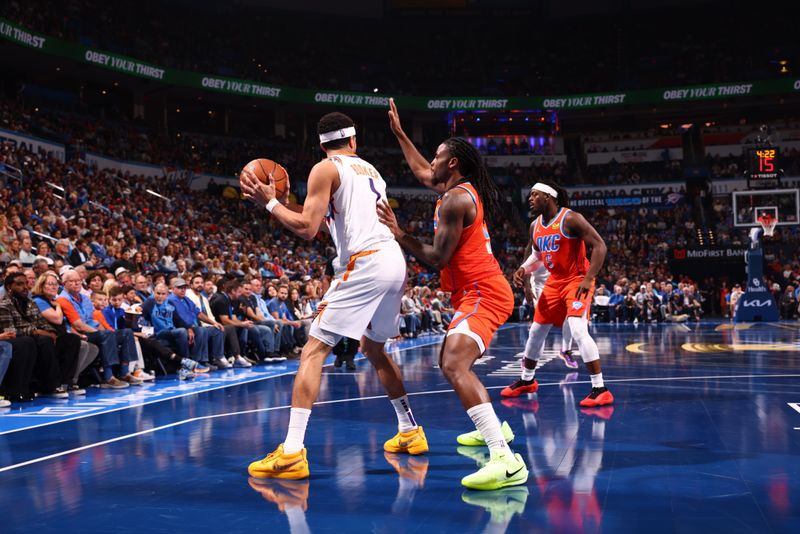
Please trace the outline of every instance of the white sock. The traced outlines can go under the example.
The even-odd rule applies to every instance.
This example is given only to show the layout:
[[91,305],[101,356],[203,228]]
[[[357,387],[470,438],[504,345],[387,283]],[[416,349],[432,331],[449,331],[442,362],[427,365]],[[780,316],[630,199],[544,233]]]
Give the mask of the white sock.
[[536,369],[527,369],[524,365],[524,361],[523,359],[523,364],[521,376],[521,379],[526,381],[530,381],[534,379],[535,377],[535,373]]
[[590,375],[591,382],[593,388],[603,388],[604,384],[602,372],[594,375]]
[[390,399],[390,401],[395,410],[398,421],[398,430],[401,432],[407,432],[418,427],[411,410],[407,395],[394,399]]
[[501,424],[494,411],[491,403],[487,402],[474,406],[466,411],[467,413],[484,439],[490,451],[494,450],[501,451],[508,454],[513,454],[505,440],[502,433]]
[[284,454],[291,454],[299,451],[304,448],[304,438],[308,421],[311,413],[311,409],[296,408],[292,407],[290,411],[290,420],[286,438],[284,442]]

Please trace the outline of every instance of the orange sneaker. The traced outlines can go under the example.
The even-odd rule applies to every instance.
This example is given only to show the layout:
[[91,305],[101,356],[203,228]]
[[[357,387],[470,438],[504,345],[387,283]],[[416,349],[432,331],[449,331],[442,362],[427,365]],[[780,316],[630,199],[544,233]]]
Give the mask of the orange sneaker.
[[517,397],[523,394],[534,393],[538,390],[538,383],[535,378],[531,381],[527,381],[520,379],[501,390],[501,397]]
[[305,448],[292,454],[285,454],[283,451],[283,444],[280,444],[277,449],[261,460],[253,462],[248,466],[248,472],[252,477],[261,478],[277,478],[297,480],[309,477],[309,468]]
[[609,405],[614,402],[614,398],[610,391],[604,387],[602,388],[592,388],[591,392],[587,397],[580,401],[580,406],[587,407],[593,407]]
[[393,437],[384,443],[384,451],[394,453],[407,453],[413,455],[418,455],[428,452],[429,448],[427,440],[422,427],[418,426],[417,428],[407,432],[399,432]]

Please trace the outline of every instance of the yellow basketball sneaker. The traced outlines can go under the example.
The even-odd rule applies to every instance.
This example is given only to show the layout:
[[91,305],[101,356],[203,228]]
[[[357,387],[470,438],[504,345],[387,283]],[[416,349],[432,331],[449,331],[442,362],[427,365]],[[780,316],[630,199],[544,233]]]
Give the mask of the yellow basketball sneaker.
[[[460,445],[469,446],[485,446],[486,443],[479,430],[474,431],[462,434],[457,437],[457,441]],[[501,428],[505,441],[509,444],[514,440],[514,434],[507,422],[505,421],[501,424]]]
[[259,478],[276,478],[297,480],[309,477],[309,468],[305,448],[295,453],[289,454],[284,454],[283,449],[283,444],[280,444],[277,449],[261,460],[251,463],[248,468],[248,472],[252,477]]
[[392,438],[384,443],[384,449],[386,452],[399,453],[407,453],[413,455],[418,455],[428,452],[429,448],[427,440],[423,430],[422,426],[418,426],[417,428],[407,432],[399,432]]
[[490,453],[490,459],[488,463],[476,472],[463,478],[461,484],[469,489],[482,490],[492,490],[524,484],[528,477],[528,471],[522,457],[518,454],[503,451],[493,450]]

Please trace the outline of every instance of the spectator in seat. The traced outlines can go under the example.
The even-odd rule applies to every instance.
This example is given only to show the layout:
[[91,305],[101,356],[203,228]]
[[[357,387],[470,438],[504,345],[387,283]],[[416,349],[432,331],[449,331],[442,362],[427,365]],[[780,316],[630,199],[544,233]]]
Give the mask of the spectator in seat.
[[29,297],[28,281],[23,273],[16,272],[6,276],[4,283],[6,295],[0,302],[0,331],[12,330],[20,337],[31,337],[35,341],[37,358],[34,372],[38,385],[39,392],[46,396],[64,398],[68,396],[67,387],[72,381],[81,342],[77,336],[67,334],[59,336],[57,330],[42,317],[37,306]]
[[782,294],[779,300],[780,316],[784,319],[791,320],[795,318],[797,314],[798,305],[794,295],[794,289],[790,284]]
[[[266,345],[267,356],[263,359],[268,362],[276,362],[285,361],[286,357],[281,353],[282,329],[284,328],[281,322],[274,318],[269,311],[266,301],[261,297],[262,283],[261,278],[253,278],[250,282],[243,285],[243,294],[240,298],[246,314],[249,319],[254,322],[261,331],[261,336]],[[292,350],[289,346],[287,350]]]
[[10,337],[15,333],[11,332],[0,334],[0,408],[5,408],[10,406],[11,402],[6,399],[2,394],[2,384],[11,361],[12,357],[12,345],[5,341],[1,341],[6,337],[12,338]]
[[[141,382],[129,373],[129,361],[136,357],[134,344],[124,334],[118,337],[117,333],[102,328],[99,322],[94,319],[94,307],[90,299],[81,293],[82,288],[80,276],[75,270],[66,270],[62,276],[62,281],[64,288],[57,300],[67,318],[73,332],[87,336],[89,342],[95,344],[99,349],[103,370],[101,388],[114,389],[122,389]],[[113,376],[116,369],[117,376]]]
[[89,245],[84,240],[80,239],[76,241],[75,246],[72,250],[68,258],[69,264],[75,267],[82,265],[89,261],[91,256],[91,251]]
[[410,286],[406,290],[401,300],[401,316],[402,320],[401,329],[403,332],[404,337],[417,337],[417,333],[421,323],[416,305],[413,298],[413,290]]
[[200,313],[197,318],[206,326],[215,328],[223,332],[224,338],[226,360],[230,365],[234,365],[232,361],[235,356],[241,354],[241,348],[239,344],[236,327],[232,325],[224,325],[219,322],[213,313],[209,300],[205,295],[203,289],[205,280],[202,275],[196,274],[191,279],[190,286],[186,293],[187,297],[200,309]]
[[[57,299],[59,291],[59,280],[57,275],[50,270],[38,278],[32,290],[33,300],[39,309],[42,316],[47,321],[58,331],[59,335],[65,335],[69,329],[69,324]],[[67,388],[69,393],[75,395],[82,395],[86,392],[78,385],[79,376],[96,360],[100,350],[96,345],[89,343],[87,337],[82,334],[77,334],[80,338],[80,348],[78,354],[75,372]]]
[[18,256],[24,267],[31,267],[36,258],[37,252],[33,247],[32,240],[30,236],[30,232],[26,230],[20,230],[17,234],[17,238],[20,245],[19,256]]
[[134,285],[137,298],[140,303],[142,303],[150,297],[152,296],[149,279],[145,275],[141,274],[137,274],[135,277]]
[[17,337],[17,332],[8,330],[0,332],[0,350],[4,350],[10,358],[5,369],[0,377],[0,393],[6,402],[12,403],[32,401],[34,397],[30,389],[37,360],[37,346],[33,337],[27,336]]
[[54,251],[51,255],[51,259],[55,262],[60,261],[65,265],[69,264],[68,260],[70,247],[70,241],[67,239],[61,239],[56,242]]
[[[144,361],[154,363],[158,358],[167,374],[178,370],[180,379],[194,378],[195,374],[183,366],[181,360],[176,353],[164,344],[142,332],[138,325],[132,329],[134,337],[141,349]],[[110,290],[109,304],[102,309],[102,316],[107,327],[112,330],[128,329],[127,312],[122,306],[124,292],[123,288],[115,287]],[[139,368],[134,372],[134,376],[144,381],[154,380],[154,376]],[[140,312],[132,315],[140,315]]]
[[156,338],[174,351],[181,359],[182,366],[190,372],[199,373],[207,373],[210,368],[190,358],[189,346],[194,342],[194,332],[184,324],[176,313],[175,307],[168,300],[169,293],[166,284],[160,283],[154,287],[154,295],[145,301],[142,307],[143,318],[154,327]]
[[281,323],[284,327],[282,330],[282,347],[291,347],[291,351],[295,354],[299,353],[305,341],[305,333],[301,322],[297,320],[287,306],[287,302],[289,293],[287,285],[282,284],[278,288],[276,296],[268,301],[267,305],[271,315]]
[[[222,284],[222,290],[214,294],[210,300],[211,310],[214,316],[226,327],[233,326],[236,330],[239,352],[233,355],[235,367],[248,368],[252,366],[252,362],[246,359],[243,354],[247,347],[253,325],[252,321],[243,318],[244,316],[239,299],[241,292],[240,283],[236,280],[228,280]],[[253,336],[257,335],[253,330]]]
[[168,302],[174,306],[177,316],[189,332],[193,332],[194,343],[190,343],[190,354],[193,360],[204,363],[212,361],[217,368],[228,368],[232,365],[225,359],[224,342],[225,335],[222,330],[211,327],[203,327],[199,318],[201,311],[187,296],[188,283],[182,278],[176,277],[171,281],[172,292],[168,298]]
[[615,285],[613,294],[609,296],[608,309],[610,322],[619,322],[619,319],[623,314],[622,308],[624,304],[624,296],[622,287],[619,285]]

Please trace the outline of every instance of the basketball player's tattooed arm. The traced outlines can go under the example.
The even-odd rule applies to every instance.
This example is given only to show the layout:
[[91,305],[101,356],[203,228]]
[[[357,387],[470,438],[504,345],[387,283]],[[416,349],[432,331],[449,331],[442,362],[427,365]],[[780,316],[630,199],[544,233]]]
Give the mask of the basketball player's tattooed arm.
[[406,233],[401,229],[391,208],[387,203],[383,202],[377,205],[379,220],[390,229],[398,242],[404,249],[424,263],[441,270],[448,264],[456,248],[462,234],[465,218],[474,211],[474,204],[468,194],[462,190],[448,192],[443,198],[439,211],[439,217],[433,244],[429,245],[422,243],[411,235]]
[[[339,174],[334,164],[326,159],[313,167],[308,178],[308,192],[301,211],[297,212],[281,204],[274,207],[271,214],[285,227],[297,235],[308,240],[313,239],[322,225],[331,195],[335,192],[339,184]],[[266,206],[275,196],[274,184],[264,184],[257,179],[253,173],[245,168],[240,176],[240,182],[244,196],[262,206]]]
[[391,130],[396,136],[402,150],[405,158],[415,177],[426,187],[433,189],[433,174],[431,164],[417,149],[411,140],[402,128],[397,108],[392,97],[389,101],[390,108],[388,112],[389,124]]
[[576,291],[576,299],[580,299],[591,290],[592,285],[604,262],[607,252],[607,248],[602,238],[587,220],[583,216],[571,210],[564,219],[563,225],[565,232],[578,238],[583,240],[586,245],[592,248],[590,263],[590,267],[583,280]]

